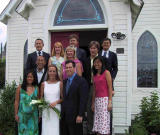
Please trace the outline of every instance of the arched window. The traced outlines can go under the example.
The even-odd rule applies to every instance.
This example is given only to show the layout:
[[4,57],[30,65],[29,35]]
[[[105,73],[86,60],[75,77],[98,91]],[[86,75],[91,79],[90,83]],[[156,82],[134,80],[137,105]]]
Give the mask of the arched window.
[[62,1],[59,6],[58,10],[57,10],[53,26],[71,25],[76,25],[93,24],[103,24],[105,23],[104,18],[104,16],[101,8],[98,1],[96,0],[62,0]]
[[158,62],[158,58],[157,43],[155,38],[149,31],[145,31],[141,36],[138,41],[137,50],[137,87],[149,87],[156,88],[157,86],[158,79],[157,76]]
[[28,40],[26,40],[24,47],[24,70],[26,67],[26,65],[28,53]]

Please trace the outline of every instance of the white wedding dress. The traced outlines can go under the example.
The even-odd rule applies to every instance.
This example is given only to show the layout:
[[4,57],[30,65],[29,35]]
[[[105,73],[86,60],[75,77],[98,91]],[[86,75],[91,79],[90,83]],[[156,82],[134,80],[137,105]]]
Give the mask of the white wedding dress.
[[[47,109],[42,112],[42,135],[59,135],[59,119],[56,113],[51,109]],[[47,102],[51,103],[56,101],[60,99],[60,81],[54,84],[49,84],[46,82],[44,82],[44,98]],[[60,109],[60,104],[58,104],[57,103],[56,107],[59,111]]]

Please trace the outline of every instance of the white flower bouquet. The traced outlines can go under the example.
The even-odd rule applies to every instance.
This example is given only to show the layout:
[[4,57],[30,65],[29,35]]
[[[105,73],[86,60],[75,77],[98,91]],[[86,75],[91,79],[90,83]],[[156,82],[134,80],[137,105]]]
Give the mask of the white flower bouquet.
[[58,116],[60,120],[61,116],[60,118],[60,112],[55,106],[54,108],[50,106],[50,104],[46,101],[43,99],[39,99],[41,100],[32,100],[30,103],[30,105],[34,105],[38,106],[39,110],[42,111],[42,110],[51,108]]

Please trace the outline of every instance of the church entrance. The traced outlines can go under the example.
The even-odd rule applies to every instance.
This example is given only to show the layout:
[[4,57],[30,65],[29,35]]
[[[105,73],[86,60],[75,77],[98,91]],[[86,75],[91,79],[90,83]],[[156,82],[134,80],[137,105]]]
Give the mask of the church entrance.
[[55,42],[60,41],[63,45],[64,49],[65,48],[69,45],[69,38],[68,40],[69,35],[73,34],[77,34],[79,37],[79,47],[85,49],[88,55],[89,55],[88,46],[91,40],[92,41],[98,41],[101,45],[101,42],[103,39],[104,38],[107,36],[107,30],[91,30],[93,31],[89,30],[91,31],[79,31],[63,32],[52,32],[51,35],[51,51]]

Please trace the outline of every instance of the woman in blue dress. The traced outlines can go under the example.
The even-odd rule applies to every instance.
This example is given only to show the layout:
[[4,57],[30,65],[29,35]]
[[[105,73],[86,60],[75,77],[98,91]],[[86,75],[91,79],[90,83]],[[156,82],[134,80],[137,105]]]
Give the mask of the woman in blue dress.
[[33,72],[29,71],[29,73],[28,71],[24,77],[24,79],[22,85],[19,85],[19,86],[16,91],[15,104],[15,120],[17,121],[18,125],[18,135],[38,135],[38,109],[36,106],[32,105],[30,105],[30,102],[33,100],[37,100],[38,98],[38,87],[34,84],[36,84],[35,81]]

